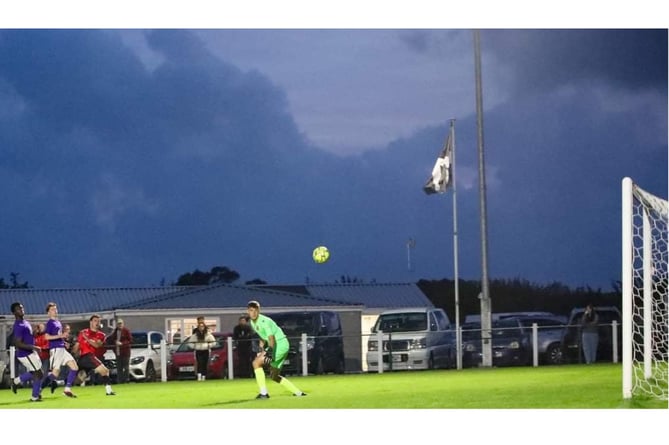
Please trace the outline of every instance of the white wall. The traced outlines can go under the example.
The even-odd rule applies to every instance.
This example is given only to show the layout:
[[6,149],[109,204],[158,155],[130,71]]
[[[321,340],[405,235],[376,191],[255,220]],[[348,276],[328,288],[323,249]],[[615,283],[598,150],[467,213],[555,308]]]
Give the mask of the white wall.
[[371,333],[371,329],[374,325],[377,319],[379,314],[367,315],[363,314],[361,318],[361,335],[362,363],[362,371],[367,373],[367,364],[366,360],[367,352],[367,343],[369,339]]

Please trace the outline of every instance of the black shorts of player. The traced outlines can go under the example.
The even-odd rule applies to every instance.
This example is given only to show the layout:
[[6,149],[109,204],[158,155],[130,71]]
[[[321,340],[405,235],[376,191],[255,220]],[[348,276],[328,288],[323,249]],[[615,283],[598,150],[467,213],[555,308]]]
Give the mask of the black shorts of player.
[[89,371],[95,369],[103,363],[92,353],[81,356],[78,362],[79,368],[82,370]]

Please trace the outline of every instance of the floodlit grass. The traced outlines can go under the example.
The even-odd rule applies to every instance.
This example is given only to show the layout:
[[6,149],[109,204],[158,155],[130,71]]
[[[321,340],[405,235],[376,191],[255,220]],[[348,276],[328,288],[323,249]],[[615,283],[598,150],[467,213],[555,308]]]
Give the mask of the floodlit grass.
[[0,391],[0,409],[48,409],[59,408],[82,409],[96,408],[107,409],[473,409],[544,408],[549,409],[668,408],[667,401],[648,399],[623,400],[621,394],[621,366],[617,364],[598,364],[588,366],[584,365],[480,369],[401,372],[370,374],[289,377],[299,388],[308,393],[308,397],[294,397],[281,386],[268,380],[270,400],[254,400],[258,388],[252,379],[191,381],[142,384],[114,385],[117,396],[111,397],[105,396],[103,386],[74,387],[78,399],[69,399],[63,396],[61,387],[52,395],[48,389],[43,392],[44,401],[40,403],[29,403],[30,389],[22,388],[16,396],[9,390]]

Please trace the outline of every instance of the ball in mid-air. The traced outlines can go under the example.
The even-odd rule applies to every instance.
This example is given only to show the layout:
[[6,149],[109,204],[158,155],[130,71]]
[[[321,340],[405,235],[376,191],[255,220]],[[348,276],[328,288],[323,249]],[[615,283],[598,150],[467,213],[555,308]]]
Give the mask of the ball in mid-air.
[[317,246],[313,251],[312,255],[313,259],[316,263],[321,264],[327,262],[330,256],[329,250],[324,246]]

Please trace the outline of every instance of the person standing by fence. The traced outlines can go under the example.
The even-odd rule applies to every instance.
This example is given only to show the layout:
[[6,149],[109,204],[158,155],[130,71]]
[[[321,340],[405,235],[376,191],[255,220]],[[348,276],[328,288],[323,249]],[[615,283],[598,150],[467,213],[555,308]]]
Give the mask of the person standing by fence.
[[247,321],[247,316],[239,316],[239,322],[233,329],[233,338],[236,343],[236,347],[238,358],[238,365],[235,374],[243,378],[252,377],[251,365],[252,343],[253,331]]
[[132,335],[129,329],[126,327],[123,319],[118,319],[114,330],[107,338],[107,344],[114,346],[114,351],[116,356],[117,374],[117,383],[128,383],[129,379],[129,364],[131,353]]
[[215,340],[205,323],[204,317],[197,317],[197,326],[194,330],[192,335],[189,340],[190,342],[194,343],[197,381],[202,381],[206,379],[210,350],[214,344]]
[[581,321],[581,331],[583,352],[586,364],[591,364],[596,361],[596,357],[598,345],[598,329],[599,317],[592,304],[587,304],[584,314]]

